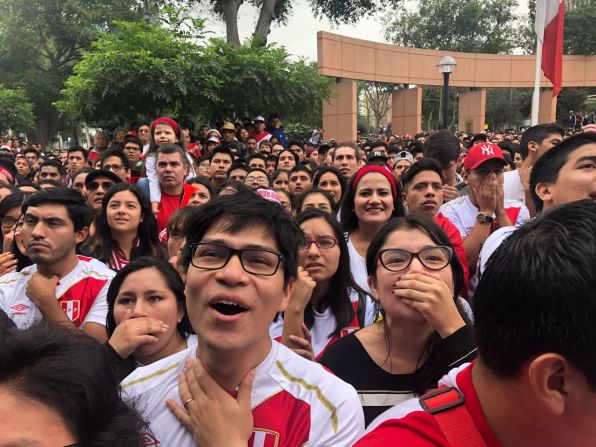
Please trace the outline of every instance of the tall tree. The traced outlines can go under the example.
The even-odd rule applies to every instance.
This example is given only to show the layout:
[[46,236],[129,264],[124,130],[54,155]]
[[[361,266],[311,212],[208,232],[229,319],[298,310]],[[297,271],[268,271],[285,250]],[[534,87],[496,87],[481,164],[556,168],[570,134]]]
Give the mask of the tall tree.
[[516,47],[517,40],[515,24],[516,18],[514,9],[517,5],[517,0],[420,0],[418,9],[414,11],[406,10],[387,26],[385,32],[386,39],[393,43],[411,47],[468,52],[499,53],[508,53]]
[[26,0],[3,0],[3,12],[0,16],[0,78],[8,87],[19,84],[24,86],[35,107],[37,138],[43,145],[63,125],[54,106],[64,81],[71,73],[72,67],[80,58],[83,51],[89,48],[91,43],[97,36],[99,31],[109,29],[114,19],[130,20],[145,17],[157,8],[158,0]]
[[[316,17],[325,17],[334,23],[354,23],[364,16],[369,16],[376,13],[380,15],[395,8],[402,3],[402,0],[307,0]],[[292,0],[247,0],[249,4],[259,9],[259,16],[253,35],[253,45],[260,46],[266,45],[273,22],[286,23],[292,12]],[[241,45],[238,30],[238,11],[245,0],[203,0],[210,4],[216,13],[224,20],[226,27],[227,42],[232,45]]]

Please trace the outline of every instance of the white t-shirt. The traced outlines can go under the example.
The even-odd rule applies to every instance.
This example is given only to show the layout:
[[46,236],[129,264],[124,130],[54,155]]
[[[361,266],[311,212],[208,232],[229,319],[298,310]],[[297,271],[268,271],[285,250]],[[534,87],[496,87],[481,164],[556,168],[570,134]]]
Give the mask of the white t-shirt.
[[[330,337],[330,334],[336,330],[337,326],[335,317],[329,307],[324,312],[320,313],[314,311],[314,323],[310,330],[312,339],[311,342],[315,356],[318,360],[328,347],[340,338],[356,330],[360,329],[358,319],[358,295],[355,291],[351,291],[350,298],[354,308],[355,316],[351,323],[341,331],[340,337],[336,336]],[[374,323],[375,319],[375,304],[367,294],[364,299],[365,303],[364,327]],[[276,321],[272,323],[269,330],[271,337],[275,340],[280,341],[283,334],[283,317],[280,315]]]
[[[116,274],[103,263],[93,258],[81,256],[77,256],[78,262],[74,269],[58,282],[55,292],[57,298],[62,308],[72,322],[78,327],[82,328],[86,323],[93,322],[105,326],[108,308],[106,297],[111,280]],[[25,268],[20,272],[12,272],[0,277],[0,307],[15,323],[19,329],[25,329],[43,319],[42,313],[28,298],[25,293],[28,281],[37,270],[37,264]]]
[[368,277],[366,267],[366,259],[359,254],[348,236],[346,240],[349,252],[350,262],[350,269],[354,280],[356,284],[360,286],[364,291],[372,295],[370,288],[367,281]]
[[477,271],[479,276],[480,277],[485,270],[487,262],[496,250],[517,228],[516,226],[508,226],[497,229],[489,236],[484,243],[479,254]]
[[[354,388],[325,370],[321,365],[302,358],[281,344],[272,340],[272,348],[265,360],[257,367],[252,392],[252,402],[254,425],[253,434],[247,447],[285,446],[289,447],[310,446],[349,447],[354,443],[364,431],[364,417],[358,396]],[[186,359],[195,357],[198,347],[190,347],[185,350],[147,366],[137,369],[122,382],[123,397],[134,402],[150,425],[152,443],[170,447],[196,447],[191,434],[181,425],[165,403],[168,398],[182,405],[178,390],[178,376],[184,369]]]
[[[457,228],[462,238],[463,239],[469,235],[477,222],[477,216],[479,209],[473,204],[468,196],[463,196],[445,203],[440,208],[440,212],[452,222]],[[529,211],[523,203],[516,201],[506,199],[504,202],[505,209],[516,208],[520,209],[515,222],[512,222],[514,226],[519,226],[529,221],[530,217]]]
[[507,200],[514,200],[525,204],[525,191],[520,179],[519,170],[512,170],[504,173],[504,198]]

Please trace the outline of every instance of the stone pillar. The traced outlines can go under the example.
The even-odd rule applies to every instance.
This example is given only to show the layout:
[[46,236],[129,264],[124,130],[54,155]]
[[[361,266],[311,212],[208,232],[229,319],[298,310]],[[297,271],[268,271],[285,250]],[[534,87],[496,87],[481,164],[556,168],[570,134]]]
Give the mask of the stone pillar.
[[546,90],[540,92],[538,125],[539,124],[556,123],[557,101],[557,97],[552,95],[554,90],[550,89]]
[[332,85],[332,97],[328,100],[323,102],[323,128],[324,140],[327,141],[334,139],[338,142],[355,142],[357,134],[357,87],[355,81],[342,79]]
[[479,90],[460,94],[459,95],[459,113],[458,130],[468,133],[479,133],[484,131],[486,103],[486,90]]
[[392,94],[392,132],[397,135],[404,135],[408,134],[413,135],[421,131],[422,123],[422,88],[418,87],[417,88],[400,90]]

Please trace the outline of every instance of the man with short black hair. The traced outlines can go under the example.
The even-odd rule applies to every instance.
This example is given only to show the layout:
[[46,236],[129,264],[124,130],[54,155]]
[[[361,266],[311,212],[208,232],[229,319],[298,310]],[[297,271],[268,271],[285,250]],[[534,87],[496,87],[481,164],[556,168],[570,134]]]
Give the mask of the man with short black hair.
[[76,249],[87,237],[93,214],[79,193],[71,189],[56,187],[38,191],[30,195],[22,205],[23,221],[21,233],[26,255],[34,264],[22,270],[5,274],[0,282],[0,309],[6,312],[19,328],[24,329],[41,320],[79,328],[101,340],[107,340],[105,328],[108,307],[106,300],[107,289],[114,273],[102,263],[92,258],[77,256]]
[[104,153],[100,159],[100,168],[104,170],[111,171],[119,177],[125,182],[129,181],[131,174],[129,160],[127,156],[119,149],[109,149]]
[[304,144],[298,141],[294,140],[293,140],[288,143],[288,149],[292,151],[298,156],[299,162],[303,161],[305,158],[305,149]]
[[104,131],[100,131],[95,134],[94,140],[94,144],[93,148],[89,151],[88,155],[88,159],[94,162],[98,160],[103,154],[108,147],[109,143],[109,137]]
[[291,149],[290,144],[288,144],[286,136],[284,132],[280,116],[277,114],[270,114],[268,121],[269,125],[265,130],[277,138],[280,143],[285,147],[287,147]]
[[209,179],[214,186],[218,187],[227,180],[229,170],[234,160],[233,154],[227,147],[219,146],[213,150],[210,156]]
[[361,157],[359,151],[350,143],[340,143],[337,148],[334,149],[333,154],[333,166],[337,168],[348,181],[360,167]]
[[[125,395],[139,406],[157,442],[165,446],[188,447],[198,445],[227,446],[351,446],[360,435],[364,426],[362,407],[354,389],[328,372],[319,365],[299,356],[270,337],[269,326],[276,314],[285,310],[297,276],[298,254],[301,233],[291,216],[279,205],[250,192],[240,192],[232,196],[217,197],[187,218],[185,251],[182,256],[183,268],[187,269],[185,294],[187,314],[198,336],[198,345],[144,367],[137,368],[122,384]],[[221,414],[223,425],[212,425],[206,419]],[[206,395],[212,397],[207,404]]]
[[254,153],[247,157],[246,161],[246,165],[250,168],[255,168],[266,169],[266,164],[267,158],[264,154],[260,153]]
[[426,142],[424,153],[425,157],[437,159],[441,163],[443,170],[443,178],[445,183],[443,186],[443,193],[445,202],[455,199],[460,196],[460,190],[466,186],[462,178],[457,172],[457,164],[461,151],[459,139],[451,132],[443,129],[431,134]]
[[596,437],[596,365],[593,354],[596,350],[596,270],[593,263],[596,258],[596,201],[591,198],[557,207],[514,232],[493,255],[479,284],[473,304],[475,337],[478,347],[478,358],[476,362],[451,371],[439,381],[439,389],[419,399],[412,399],[390,409],[371,424],[369,431],[354,447],[389,446],[443,447],[484,445],[489,446],[593,447]]
[[80,169],[87,167],[87,159],[88,155],[86,150],[80,146],[72,146],[68,151],[67,159],[68,179],[67,183],[70,183],[70,180],[75,173]]
[[523,160],[521,165],[518,169],[505,173],[504,178],[504,188],[505,198],[511,200],[516,200],[525,204],[529,207],[532,214],[534,214],[533,205],[531,198],[532,192],[530,191],[529,184],[532,168],[541,157],[555,146],[563,141],[565,133],[563,129],[555,124],[540,124],[529,128],[522,134],[519,150]]
[[63,166],[58,160],[54,159],[48,159],[42,163],[39,174],[39,180],[53,180],[57,182],[62,185],[64,185],[64,179],[65,171]]
[[297,165],[291,169],[289,179],[289,192],[293,194],[301,194],[310,190],[313,185],[312,181],[313,177],[312,172],[306,166],[302,165]]

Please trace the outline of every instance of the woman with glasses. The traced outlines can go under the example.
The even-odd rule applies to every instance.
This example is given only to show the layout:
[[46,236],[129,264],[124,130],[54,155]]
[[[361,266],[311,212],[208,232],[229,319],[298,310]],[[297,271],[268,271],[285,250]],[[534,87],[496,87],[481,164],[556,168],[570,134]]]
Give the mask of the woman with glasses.
[[254,191],[261,188],[265,188],[267,189],[271,188],[271,181],[267,174],[265,170],[260,168],[251,168],[247,173],[245,180],[245,185]]
[[342,339],[331,347],[320,360],[322,364],[340,378],[354,386],[360,395],[367,425],[377,416],[390,407],[435,387],[438,380],[451,369],[475,358],[476,349],[471,328],[467,325],[459,296],[463,289],[463,270],[447,236],[435,223],[424,217],[412,215],[390,221],[379,231],[367,251],[366,264],[371,290],[381,310],[382,320]]
[[24,198],[24,194],[20,192],[15,192],[3,198],[0,202],[0,215],[2,244],[3,252],[0,256],[0,275],[16,270],[19,270],[25,266],[30,265],[30,261],[23,255],[24,249],[20,235],[20,228],[18,225],[21,214],[21,206]]
[[150,256],[162,259],[166,256],[158,240],[157,223],[148,200],[138,186],[125,183],[118,183],[109,190],[102,199],[102,206],[94,221],[95,232],[91,237],[86,249],[92,256],[105,263],[113,270],[119,271],[133,259],[143,256]]
[[299,354],[312,360],[319,358],[331,344],[352,331],[373,323],[375,314],[373,302],[355,283],[350,273],[348,252],[341,228],[334,216],[319,209],[310,209],[298,215],[296,221],[305,235],[305,240],[299,247],[299,275],[294,285],[283,319],[279,316],[270,329],[271,335]]

